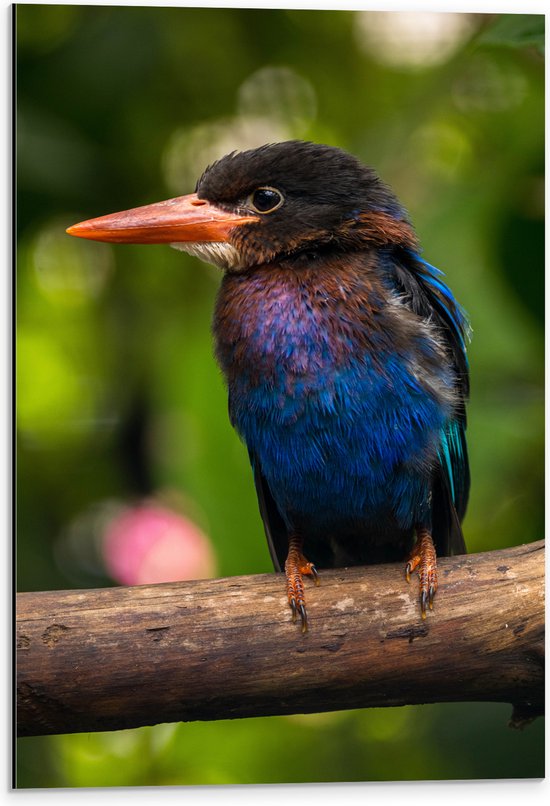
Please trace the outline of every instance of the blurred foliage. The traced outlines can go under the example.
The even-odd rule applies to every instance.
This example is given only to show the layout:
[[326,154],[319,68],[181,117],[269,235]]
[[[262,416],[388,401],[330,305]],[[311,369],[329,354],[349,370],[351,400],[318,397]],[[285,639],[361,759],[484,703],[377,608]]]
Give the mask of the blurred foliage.
[[[209,321],[219,279],[217,271],[169,248],[103,245],[68,239],[64,227],[82,219],[192,191],[206,163],[230,150],[294,136],[339,145],[375,167],[408,207],[430,262],[442,268],[473,321],[469,438],[473,483],[465,530],[470,551],[488,550],[537,539],[543,534],[543,177],[544,117],[543,16],[363,12],[22,5],[17,7],[18,225],[17,301],[18,373],[18,583],[21,591],[111,584],[90,550],[97,507],[177,490],[214,544],[221,575],[264,572],[271,569],[246,454],[228,422],[224,387],[212,356]],[[376,710],[312,716],[166,726],[118,733],[20,740],[19,787],[512,777],[543,776],[543,720],[520,734],[507,729],[507,706],[474,704]]]
[[544,19],[541,15],[517,14],[509,14],[500,16],[481,36],[478,42],[521,48],[533,46],[542,54],[544,53],[545,30]]

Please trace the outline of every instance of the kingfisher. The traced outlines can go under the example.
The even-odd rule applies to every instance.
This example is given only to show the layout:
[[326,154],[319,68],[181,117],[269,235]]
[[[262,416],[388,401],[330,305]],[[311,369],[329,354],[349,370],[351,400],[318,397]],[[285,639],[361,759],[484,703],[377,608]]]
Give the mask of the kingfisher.
[[112,243],[170,244],[224,270],[213,317],[214,350],[227,384],[230,420],[248,449],[261,514],[274,567],[286,574],[286,590],[293,621],[308,629],[304,576],[319,582],[318,569],[403,561],[406,580],[418,573],[420,617],[432,609],[437,586],[437,556],[467,553],[461,525],[466,510],[470,481],[465,433],[469,378],[466,344],[469,328],[467,317],[438,270],[421,256],[419,242],[404,207],[373,169],[339,148],[310,142],[284,141],[229,154],[208,166],[198,181],[194,193],[78,223],[66,231],[73,236]]

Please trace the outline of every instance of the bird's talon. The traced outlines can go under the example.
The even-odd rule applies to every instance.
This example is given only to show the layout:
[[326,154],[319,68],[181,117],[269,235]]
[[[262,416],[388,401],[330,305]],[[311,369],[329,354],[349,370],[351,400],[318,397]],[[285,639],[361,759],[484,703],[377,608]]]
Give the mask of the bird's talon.
[[289,599],[289,604],[291,608],[292,612],[292,622],[295,623],[297,618],[297,609],[296,602],[294,598]]
[[307,612],[304,604],[302,604],[299,609],[300,611],[301,620],[302,624],[302,633],[306,633],[308,630],[308,623]]
[[320,581],[318,573],[314,565],[311,565],[310,572],[313,577],[315,586],[319,586],[320,585]]
[[426,614],[426,605],[428,601],[428,595],[426,591],[422,589],[420,597],[421,610],[423,618],[425,618]]

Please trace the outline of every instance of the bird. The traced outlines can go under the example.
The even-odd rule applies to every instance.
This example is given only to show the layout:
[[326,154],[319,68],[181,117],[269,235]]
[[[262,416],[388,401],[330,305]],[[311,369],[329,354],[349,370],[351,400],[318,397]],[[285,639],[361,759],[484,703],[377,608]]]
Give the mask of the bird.
[[319,583],[319,569],[403,561],[407,582],[417,572],[419,609],[422,619],[432,609],[437,588],[437,557],[466,553],[462,524],[469,496],[470,478],[466,438],[466,406],[469,396],[469,370],[466,346],[470,333],[468,317],[445,281],[443,272],[423,259],[419,241],[405,208],[373,168],[336,146],[292,140],[229,153],[205,168],[192,194],[80,222],[66,230],[72,236],[114,243],[166,243],[223,269],[213,317],[214,351],[227,384],[230,422],[247,446],[261,515],[274,568],[285,573],[287,597],[292,616],[305,634],[309,626],[304,577]]

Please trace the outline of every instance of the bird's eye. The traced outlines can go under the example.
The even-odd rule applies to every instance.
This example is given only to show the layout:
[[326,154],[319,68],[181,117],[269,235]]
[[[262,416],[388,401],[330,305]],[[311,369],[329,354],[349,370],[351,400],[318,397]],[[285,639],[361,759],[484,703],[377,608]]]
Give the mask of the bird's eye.
[[263,214],[272,212],[280,207],[284,203],[284,198],[280,191],[271,187],[260,187],[253,192],[249,198],[249,204],[255,211]]

